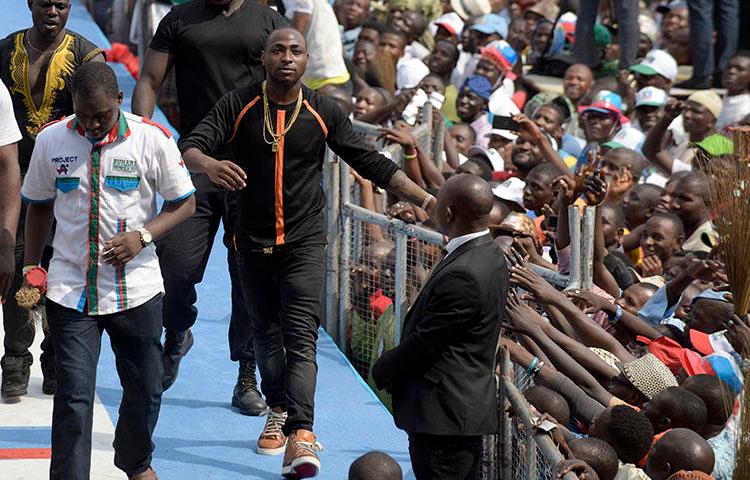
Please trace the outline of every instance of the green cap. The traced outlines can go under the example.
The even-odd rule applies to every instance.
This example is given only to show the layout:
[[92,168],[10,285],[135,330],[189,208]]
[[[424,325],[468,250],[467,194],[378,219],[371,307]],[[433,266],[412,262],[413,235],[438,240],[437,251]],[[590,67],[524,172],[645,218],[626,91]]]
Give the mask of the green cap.
[[695,148],[699,148],[712,156],[732,155],[734,152],[734,143],[726,137],[720,134],[712,134],[699,142],[691,143],[690,146]]
[[610,31],[603,25],[597,22],[594,27],[594,31],[595,41],[596,45],[600,47],[606,47],[612,43],[612,37]]

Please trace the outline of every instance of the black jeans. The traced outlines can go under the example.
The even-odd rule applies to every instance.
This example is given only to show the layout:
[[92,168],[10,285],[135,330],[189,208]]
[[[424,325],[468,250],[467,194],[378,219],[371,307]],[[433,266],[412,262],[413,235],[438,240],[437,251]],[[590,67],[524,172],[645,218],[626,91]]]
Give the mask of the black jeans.
[[199,174],[192,177],[196,190],[196,210],[194,215],[171,230],[155,242],[165,287],[163,323],[166,330],[184,331],[194,326],[197,316],[195,284],[201,283],[220,221],[224,224],[223,242],[227,249],[227,261],[231,282],[232,310],[228,332],[231,361],[254,360],[254,351],[249,319],[238,275],[232,242],[232,234],[237,217],[237,194],[225,190],[213,184],[206,175]]
[[281,407],[288,411],[288,419],[283,430],[286,435],[298,429],[312,430],[317,367],[316,358],[316,344],[322,311],[322,297],[325,274],[325,250],[323,244],[308,245],[276,249],[270,254],[240,251],[238,260],[243,288],[252,325],[258,364],[262,378],[261,387],[269,407]]
[[92,316],[47,300],[47,314],[56,354],[57,390],[54,399],[52,426],[52,454],[49,480],[88,480],[90,475],[93,411],[97,366],[100,352],[102,331],[106,330],[109,335],[123,392],[113,446],[115,451],[114,464],[128,474],[142,473],[150,465],[153,448],[152,435],[158,419],[162,393],[161,294],[142,305],[116,314]]
[[409,433],[409,450],[413,470],[417,480],[476,480],[479,474],[482,451],[482,436],[443,436],[413,433]]
[[[35,325],[29,321],[29,312],[18,306],[14,296],[23,283],[23,273],[24,239],[23,232],[26,207],[23,205],[19,223],[15,251],[16,269],[12,285],[2,306],[3,310],[4,344],[4,354],[3,359],[0,363],[5,367],[7,361],[12,357],[24,357],[30,364],[32,357],[29,348],[33,343],[35,335]],[[44,339],[41,344],[41,354],[40,361],[51,365],[54,361],[54,352],[52,344],[46,332],[44,332]],[[41,263],[46,269],[52,256],[52,250],[51,246],[45,246]]]

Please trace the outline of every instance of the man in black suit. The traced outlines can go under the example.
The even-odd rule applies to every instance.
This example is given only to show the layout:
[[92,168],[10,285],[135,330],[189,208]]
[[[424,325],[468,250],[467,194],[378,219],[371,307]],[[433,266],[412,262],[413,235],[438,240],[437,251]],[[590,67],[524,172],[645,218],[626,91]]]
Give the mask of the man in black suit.
[[494,376],[495,357],[500,327],[500,317],[507,293],[508,271],[503,255],[490,236],[488,226],[493,197],[490,186],[479,177],[463,174],[449,179],[438,193],[435,220],[440,231],[451,239],[446,246],[447,256],[439,263],[406,317],[400,345],[382,355],[373,368],[373,376],[378,387],[391,390],[396,426],[408,432],[412,465],[417,479],[475,479],[480,461],[482,435],[495,433],[497,423],[496,382]]

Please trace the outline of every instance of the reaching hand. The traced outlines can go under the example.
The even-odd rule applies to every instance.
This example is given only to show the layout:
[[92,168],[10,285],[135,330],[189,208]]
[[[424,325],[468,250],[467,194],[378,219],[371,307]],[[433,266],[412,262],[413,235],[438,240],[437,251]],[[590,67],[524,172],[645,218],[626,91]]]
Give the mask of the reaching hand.
[[687,275],[696,280],[701,280],[707,282],[719,281],[725,283],[729,283],[724,269],[724,265],[722,262],[714,260],[693,260],[687,269]]
[[672,98],[673,99],[669,99],[665,107],[665,112],[664,117],[668,119],[673,120],[679,116],[684,109],[684,103],[676,99]]
[[734,315],[734,319],[728,322],[726,326],[726,337],[736,352],[740,353],[743,357],[747,358],[750,354],[750,319],[748,315],[741,317]]
[[517,114],[512,117],[519,125],[517,134],[521,139],[535,143],[539,142],[545,139],[545,135],[536,123],[523,114]]
[[411,203],[404,201],[400,201],[390,206],[387,212],[387,215],[392,218],[396,218],[410,224],[415,224],[417,220],[413,205]]
[[631,97],[635,96],[636,83],[635,79],[631,72],[627,70],[621,70],[618,75],[617,79],[618,87],[622,94],[624,98]]
[[401,126],[398,128],[382,128],[378,131],[382,132],[380,138],[390,142],[396,143],[404,147],[405,150],[414,149],[416,145],[416,140],[406,128]]
[[542,317],[529,306],[521,302],[515,290],[510,289],[506,303],[506,312],[510,321],[510,327],[517,332],[534,337],[538,330],[544,323]]
[[591,206],[597,206],[602,204],[606,198],[608,191],[608,186],[601,171],[595,172],[584,180],[583,189],[583,193],[587,204]]
[[205,172],[213,183],[221,187],[231,191],[240,190],[246,187],[245,181],[247,177],[241,167],[228,160],[216,160],[210,163]]
[[641,264],[639,265],[639,269],[643,277],[647,277],[659,275],[663,274],[663,266],[661,261],[656,255],[651,255],[643,259]]
[[561,294],[551,285],[535,272],[526,266],[516,265],[511,268],[511,273],[510,280],[513,285],[518,285],[533,296],[535,302],[541,305],[547,305],[554,304],[559,299]]
[[569,473],[573,473],[579,480],[599,480],[599,477],[592,467],[582,460],[576,459],[571,459],[569,460],[562,460],[557,467],[557,478],[562,479]]
[[598,311],[603,311],[607,312],[614,311],[614,304],[605,298],[596,294],[589,290],[573,290],[565,292],[566,296],[572,300],[577,305],[583,305],[583,311],[587,314],[592,314]]

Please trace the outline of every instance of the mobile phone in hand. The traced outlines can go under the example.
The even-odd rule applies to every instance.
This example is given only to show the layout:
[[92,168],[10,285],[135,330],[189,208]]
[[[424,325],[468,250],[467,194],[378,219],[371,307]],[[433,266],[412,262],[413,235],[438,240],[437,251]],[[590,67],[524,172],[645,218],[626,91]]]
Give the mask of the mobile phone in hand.
[[492,123],[492,128],[494,129],[514,131],[514,132],[518,131],[519,127],[519,123],[515,121],[509,116],[500,116],[494,115]]

